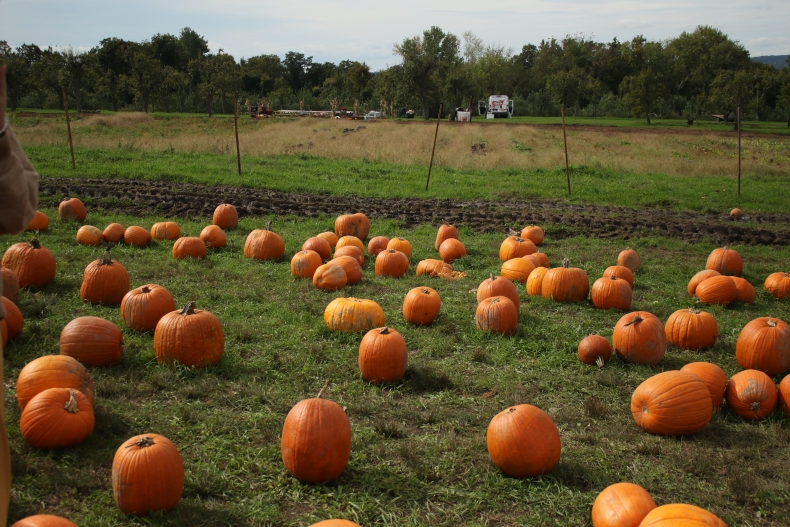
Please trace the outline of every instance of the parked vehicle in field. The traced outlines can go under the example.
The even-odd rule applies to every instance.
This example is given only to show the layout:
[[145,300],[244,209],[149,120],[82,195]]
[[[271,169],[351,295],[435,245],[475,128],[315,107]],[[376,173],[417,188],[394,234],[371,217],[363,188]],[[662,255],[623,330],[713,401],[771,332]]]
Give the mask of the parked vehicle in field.
[[378,119],[382,118],[382,113],[378,111],[374,111],[370,110],[364,117],[364,120],[369,120]]
[[481,100],[478,101],[478,111],[479,115],[485,115],[487,119],[502,118],[512,118],[514,105],[513,100],[506,95],[491,95],[488,99],[488,103]]

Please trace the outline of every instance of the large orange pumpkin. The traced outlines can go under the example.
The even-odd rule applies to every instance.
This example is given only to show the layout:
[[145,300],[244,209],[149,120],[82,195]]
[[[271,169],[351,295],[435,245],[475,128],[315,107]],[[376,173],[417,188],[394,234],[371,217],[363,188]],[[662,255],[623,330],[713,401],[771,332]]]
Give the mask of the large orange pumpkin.
[[780,375],[790,370],[790,325],[779,319],[770,317],[761,317],[748,322],[741,331],[736,342],[736,360],[743,369],[754,369],[762,371],[771,376]]
[[329,243],[330,247],[335,248],[339,238],[334,232],[330,231],[327,231],[320,233],[316,236],[325,239]]
[[722,276],[718,271],[706,269],[695,274],[690,280],[687,286],[687,291],[690,296],[696,296],[696,289],[700,283],[709,278],[716,276]]
[[147,433],[130,438],[117,449],[113,459],[111,476],[114,499],[120,510],[125,514],[141,516],[151,512],[171,510],[177,505],[182,495],[184,483],[184,474],[183,461],[177,447],[167,438],[159,434]]
[[769,275],[764,282],[764,290],[768,292],[778,299],[783,299],[786,297],[790,296],[790,273],[782,272],[776,272]]
[[450,238],[457,239],[459,238],[459,234],[457,230],[453,225],[444,224],[439,227],[435,241],[435,250],[438,251],[441,245],[445,240]]
[[324,313],[324,321],[330,331],[354,332],[367,331],[376,327],[382,327],[386,324],[384,311],[375,301],[371,300],[350,297],[346,298],[337,298],[328,304]]
[[3,304],[6,314],[4,321],[6,324],[8,333],[7,340],[11,341],[18,337],[22,332],[24,325],[24,318],[20,309],[10,300],[7,297],[3,296],[0,300]]
[[517,289],[513,282],[502,276],[498,276],[490,275],[490,277],[482,282],[478,287],[476,291],[476,296],[478,304],[485,299],[496,296],[504,296],[510,299],[515,306],[517,311],[520,307],[520,297]]
[[738,290],[732,278],[723,275],[721,276],[715,276],[707,279],[698,284],[695,293],[700,302],[707,304],[716,304],[725,306],[735,301],[738,295]]
[[103,238],[103,233],[96,227],[88,225],[83,225],[77,230],[76,239],[81,245],[99,246],[102,244]]
[[26,228],[25,231],[41,231],[48,230],[49,223],[49,219],[44,213],[37,210],[33,218]]
[[130,226],[125,229],[123,238],[125,244],[140,247],[146,247],[151,241],[151,236],[150,232],[142,227],[134,225],[136,226]]
[[586,337],[580,342],[577,348],[577,355],[581,361],[586,364],[595,364],[600,367],[604,366],[611,356],[611,345],[607,339],[599,335],[594,334]]
[[409,266],[409,261],[407,256],[403,253],[394,249],[388,249],[376,255],[375,268],[375,272],[376,276],[387,277],[392,277],[399,278],[404,276]]
[[662,435],[686,435],[696,433],[706,426],[712,416],[711,395],[706,385],[695,373],[673,370],[660,373],[649,378],[639,385],[632,395],[631,410],[635,421],[641,428],[650,433]]
[[756,300],[756,290],[746,279],[732,275],[731,278],[735,284],[737,290],[736,301],[738,301],[750,304]]
[[513,258],[519,258],[534,253],[538,250],[535,245],[531,240],[522,238],[515,236],[510,236],[501,243],[499,251],[499,258],[503,262]]
[[657,506],[650,494],[641,486],[627,482],[622,482],[610,485],[600,492],[592,505],[592,521],[594,527],[637,527],[646,515]]
[[157,240],[176,240],[181,236],[180,227],[176,222],[168,221],[163,222],[158,222],[153,224],[150,231],[152,239]]
[[631,287],[627,281],[612,274],[598,279],[594,283],[590,294],[593,305],[599,309],[617,309],[623,311],[627,311],[631,305],[633,293]]
[[198,237],[204,242],[207,249],[217,249],[226,246],[227,240],[227,236],[223,230],[218,226],[213,224],[207,226],[202,229]]
[[166,314],[176,309],[175,301],[171,293],[165,287],[155,284],[147,284],[127,292],[121,301],[120,310],[122,321],[130,328],[137,331],[153,331],[161,318]]
[[233,204],[220,204],[215,209],[212,218],[212,224],[218,226],[221,230],[233,229],[238,226],[239,219],[237,210]]
[[362,278],[362,269],[358,261],[354,258],[350,256],[339,256],[332,259],[331,263],[342,267],[346,275],[346,285],[354,285],[360,282]]
[[296,277],[303,278],[312,278],[316,271],[322,264],[321,256],[316,252],[312,250],[304,250],[295,254],[292,259],[290,265],[291,274]]
[[22,412],[20,420],[20,431],[24,439],[35,448],[46,449],[63,448],[78,445],[90,436],[94,428],[95,421],[93,405],[89,399],[81,392],[72,388],[60,388],[56,387],[46,389],[35,396],[28,402]]
[[340,476],[345,469],[350,455],[351,439],[351,428],[349,419],[342,407],[326,398],[329,381],[315,398],[302,400],[293,407],[287,415],[283,426],[281,444],[281,454],[283,462],[290,473],[300,481],[313,484],[331,481]]
[[725,247],[715,249],[711,252],[706,263],[706,269],[716,270],[723,275],[731,275],[740,276],[743,265],[742,259],[737,251]]
[[306,239],[302,246],[302,250],[312,250],[319,254],[322,261],[329,260],[332,254],[332,249],[326,239],[317,236]]
[[638,526],[642,527],[728,527],[725,523],[715,515],[704,509],[688,504],[668,504],[656,508],[650,511]]
[[495,416],[489,424],[486,436],[487,449],[492,460],[506,475],[518,478],[534,477],[551,472],[558,463],[561,452],[561,442],[559,432],[551,417],[542,410],[529,404],[520,404],[506,409]]
[[662,322],[654,314],[644,311],[638,311],[623,315],[614,327],[612,342],[616,354],[624,361],[638,364],[655,365],[661,361],[666,351],[666,334]]
[[109,250],[105,250],[104,255],[86,266],[83,277],[83,281],[80,288],[80,298],[84,302],[107,305],[119,305],[130,288],[130,281],[128,273],[125,267],[117,261],[113,260]]
[[718,326],[714,317],[709,313],[696,309],[691,308],[678,310],[672,313],[666,323],[665,329],[667,341],[675,347],[693,350],[702,350],[714,346],[718,333]]
[[371,239],[368,244],[367,249],[369,255],[374,256],[387,249],[390,239],[384,236],[376,236]]
[[514,303],[507,296],[495,296],[486,298],[479,303],[475,315],[475,321],[477,329],[487,332],[509,335],[515,333],[517,329],[518,313]]
[[38,238],[34,238],[29,242],[22,242],[11,245],[4,254],[0,265],[10,269],[16,273],[18,282],[20,288],[31,286],[44,287],[54,279],[56,274],[56,263],[55,258],[51,251],[40,244]]
[[269,221],[263,229],[255,229],[247,236],[244,247],[244,257],[260,260],[279,260],[284,255],[285,249],[284,241],[280,235],[271,231],[271,224]]
[[200,237],[188,236],[178,238],[173,245],[171,253],[175,259],[195,258],[200,259],[205,258],[207,254],[207,245]]
[[17,377],[16,388],[16,396],[19,407],[22,411],[29,401],[44,390],[57,387],[62,388],[73,388],[83,393],[93,405],[95,391],[93,381],[90,374],[82,364],[72,357],[61,355],[46,355],[35,359],[24,366]]
[[126,228],[119,223],[111,223],[106,227],[102,233],[103,238],[105,242],[110,243],[117,243],[123,240],[125,234]]
[[452,269],[451,265],[441,260],[433,259],[426,259],[419,262],[416,268],[416,276],[421,276],[426,275],[431,277],[452,276]]
[[373,383],[380,383],[396,381],[402,378],[406,372],[408,355],[406,342],[402,335],[392,328],[385,327],[381,328],[374,328],[367,332],[360,343],[358,361],[360,372],[365,381]]
[[533,242],[535,246],[539,246],[543,243],[545,234],[542,228],[538,226],[530,225],[523,228],[520,234],[521,238],[529,240]]
[[411,256],[411,246],[410,242],[406,239],[402,237],[394,237],[388,242],[387,249],[393,249],[401,252],[407,256],[407,258]]
[[346,245],[335,249],[333,256],[333,259],[343,256],[348,256],[353,258],[357,260],[360,266],[364,265],[365,259],[364,253],[360,248],[355,245]]
[[46,514],[38,514],[21,519],[13,524],[11,527],[78,527],[76,524],[67,519],[58,516]]
[[439,248],[439,254],[441,259],[445,262],[451,264],[457,259],[464,257],[467,253],[465,246],[460,240],[453,238],[448,238],[443,241]]
[[577,302],[586,299],[590,289],[589,279],[587,273],[583,270],[579,268],[570,268],[568,259],[564,259],[561,267],[549,269],[545,274],[542,281],[541,290],[542,297],[561,302]]
[[637,252],[632,249],[628,248],[619,253],[617,261],[617,264],[629,268],[635,274],[641,267],[641,261],[639,256]]
[[4,267],[0,267],[0,277],[2,281],[2,295],[16,304],[20,287],[17,275],[17,273],[11,269]]
[[339,238],[335,246],[336,250],[340,249],[344,247],[352,246],[357,248],[364,255],[365,248],[364,244],[361,239],[355,236],[350,235],[346,235]]
[[526,284],[526,291],[529,296],[542,296],[542,284],[546,274],[549,269],[545,267],[537,267],[529,274]]
[[59,216],[62,221],[76,220],[82,222],[86,217],[86,208],[80,199],[76,198],[63,198],[58,207],[58,212]]
[[162,317],[154,329],[154,349],[156,357],[159,362],[171,365],[176,362],[187,367],[204,367],[218,363],[224,354],[224,335],[221,322],[213,314],[207,311],[195,309],[195,302],[188,302],[183,309],[170,312]]
[[119,328],[111,321],[93,316],[83,316],[71,320],[61,331],[59,342],[60,354],[71,357],[88,366],[109,366],[117,364],[122,358],[124,351],[123,337]]
[[528,278],[530,274],[536,267],[533,262],[524,258],[514,258],[506,261],[502,264],[500,274],[504,277],[510,280],[526,284]]
[[634,276],[632,271],[627,267],[619,265],[615,265],[607,267],[607,268],[602,275],[603,277],[614,276],[626,280],[631,288],[633,288],[634,280]]
[[441,300],[438,293],[434,289],[427,287],[418,287],[410,290],[407,294],[404,300],[402,311],[405,320],[414,325],[430,325],[439,314],[441,307]]
[[315,288],[327,291],[335,291],[341,289],[347,285],[347,276],[342,266],[335,263],[328,263],[318,267],[315,272],[312,279]]
[[356,213],[352,214],[344,214],[335,219],[335,234],[339,237],[349,235],[354,236],[362,240],[367,239],[370,229],[370,222],[366,215],[362,213]]
[[752,369],[746,369],[732,376],[728,382],[725,394],[725,398],[728,406],[733,412],[747,420],[762,420],[769,416],[776,407],[778,399],[778,391],[772,380],[766,373]]
[[697,375],[707,386],[711,396],[712,406],[715,411],[721,408],[727,383],[727,377],[725,372],[718,366],[714,364],[706,362],[692,362],[682,367],[680,371],[685,371]]

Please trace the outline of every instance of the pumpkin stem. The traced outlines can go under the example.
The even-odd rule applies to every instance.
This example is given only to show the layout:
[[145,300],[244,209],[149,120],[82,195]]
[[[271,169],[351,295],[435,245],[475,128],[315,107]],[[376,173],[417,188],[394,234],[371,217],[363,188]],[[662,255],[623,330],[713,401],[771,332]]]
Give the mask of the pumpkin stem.
[[492,280],[492,281],[497,279],[498,278],[494,276],[492,272],[490,275],[490,280]]
[[386,335],[386,334],[390,334],[388,327],[387,328],[386,326],[379,330],[379,334]]
[[525,241],[524,239],[520,237],[516,237],[515,241],[519,243],[521,243]]
[[772,320],[770,320],[766,322],[769,327],[776,327],[777,325],[776,321]]
[[611,278],[612,281],[617,280],[617,276],[613,274],[612,273]]
[[68,402],[64,406],[65,410],[71,413],[75,413],[79,412],[78,404],[75,397],[75,393],[73,389],[69,389],[69,394],[70,396]]
[[755,413],[757,413],[760,409],[761,406],[759,402],[757,401],[752,401],[754,402],[750,403],[750,410]]
[[563,258],[562,262],[561,267],[565,268],[569,268],[569,259],[567,258]]
[[144,448],[152,446],[155,444],[154,439],[146,436],[140,439],[133,444],[132,445],[128,445],[127,448],[131,447],[132,446],[136,446],[140,448]]
[[601,368],[605,365],[603,357],[600,355],[598,356],[597,356],[595,360],[595,364],[600,368]]
[[112,265],[112,257],[108,247],[107,247],[103,255],[99,260],[99,265]]
[[501,300],[497,297],[493,297],[490,303],[499,303],[500,301]]
[[627,327],[635,323],[636,323],[640,322],[644,320],[640,315],[637,315],[636,317],[629,322],[624,325],[624,327]]
[[151,292],[150,288],[146,285],[144,286],[142,286],[141,291],[143,293],[149,293]]
[[688,314],[693,314],[695,315],[700,313],[702,312],[698,309],[694,308],[689,308],[688,312],[690,313]]
[[330,380],[326,380],[326,382],[323,388],[322,388],[317,396],[317,398],[321,399],[325,399],[329,388],[330,382]]
[[265,225],[264,230],[269,231],[271,230],[271,221],[268,221]]
[[29,243],[31,248],[36,249],[42,248],[41,247],[39,240],[38,241],[37,237],[34,237]]
[[195,301],[191,301],[186,304],[185,305],[179,313],[181,315],[186,316],[194,314],[195,305]]
[[427,288],[423,288],[421,291],[423,294],[430,295],[430,290]]

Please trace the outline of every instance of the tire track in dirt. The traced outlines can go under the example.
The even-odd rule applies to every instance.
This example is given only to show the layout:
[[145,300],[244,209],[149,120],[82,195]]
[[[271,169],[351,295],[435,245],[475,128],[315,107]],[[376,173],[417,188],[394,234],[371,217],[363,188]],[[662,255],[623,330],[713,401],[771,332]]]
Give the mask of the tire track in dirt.
[[541,224],[554,239],[582,235],[624,239],[648,236],[664,236],[692,242],[708,240],[719,244],[790,245],[790,214],[750,214],[736,222],[727,215],[689,211],[685,212],[565,203],[558,201],[503,201],[402,198],[378,198],[282,192],[272,190],[227,186],[213,186],[159,181],[51,178],[41,177],[40,195],[49,197],[75,196],[88,201],[92,209],[141,216],[156,215],[187,218],[211,218],[215,207],[221,203],[230,203],[237,207],[240,216],[260,217],[275,214],[313,217],[362,211],[372,219],[396,219],[406,228],[426,224],[437,226],[444,222],[466,227],[479,232],[505,232],[511,228],[519,230],[526,224]]

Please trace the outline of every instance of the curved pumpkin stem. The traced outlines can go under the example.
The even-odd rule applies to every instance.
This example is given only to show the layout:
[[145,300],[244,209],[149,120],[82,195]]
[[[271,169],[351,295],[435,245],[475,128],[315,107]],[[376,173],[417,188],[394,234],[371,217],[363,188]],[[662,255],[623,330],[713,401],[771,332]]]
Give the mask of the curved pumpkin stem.
[[269,231],[271,230],[271,221],[268,221],[265,225],[264,230]]
[[113,262],[109,247],[107,247],[103,255],[99,260],[99,265],[112,265]]
[[127,448],[131,447],[132,446],[136,446],[140,448],[144,448],[152,446],[155,444],[153,438],[146,436],[140,439],[133,444],[132,445],[128,445]]
[[777,325],[776,321],[772,320],[770,320],[766,322],[769,327],[777,327]]
[[195,306],[195,301],[190,301],[185,305],[179,313],[181,315],[186,316],[194,314]]
[[78,404],[75,397],[75,393],[73,389],[69,389],[69,393],[70,397],[68,401],[64,406],[64,409],[70,413],[75,413],[79,412]]
[[[390,334],[388,327],[384,326],[380,331],[379,329],[379,334],[385,335]],[[327,383],[329,382],[328,380]]]
[[141,290],[142,293],[150,293],[151,291],[151,289],[146,285],[142,287]]
[[565,268],[569,268],[569,259],[567,258],[563,258],[562,262],[561,267]]
[[323,388],[322,388],[317,396],[317,398],[321,399],[325,399],[329,388],[330,382],[330,380],[326,380],[326,382]]
[[629,322],[624,325],[624,327],[627,327],[635,323],[636,323],[640,322],[644,320],[641,316],[637,315],[636,317]]
[[600,355],[598,355],[595,360],[595,364],[600,368],[601,368],[605,365],[603,357]]
[[36,249],[40,249],[41,247],[40,243],[37,237],[34,237],[29,243],[31,248]]
[[688,313],[689,311],[689,314],[697,315],[698,314],[701,312],[699,309],[693,308],[689,308]]

